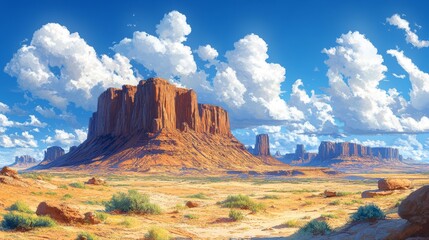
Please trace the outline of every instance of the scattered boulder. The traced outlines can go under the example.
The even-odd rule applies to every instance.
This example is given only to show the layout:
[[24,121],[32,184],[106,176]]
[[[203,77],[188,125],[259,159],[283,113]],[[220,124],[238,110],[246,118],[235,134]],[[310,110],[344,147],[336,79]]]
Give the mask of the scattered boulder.
[[84,216],[80,213],[78,209],[73,208],[69,206],[64,203],[59,204],[48,202],[41,202],[38,206],[36,212],[37,215],[45,215],[50,216],[50,217],[58,222],[70,224],[71,223],[83,223],[86,221],[85,220]]
[[336,191],[326,190],[324,192],[324,196],[327,197],[333,197],[337,196],[337,192]]
[[106,181],[105,180],[100,178],[93,177],[87,181],[86,184],[101,185],[107,184],[106,183]]
[[379,190],[385,191],[392,190],[404,190],[413,188],[413,185],[411,181],[407,179],[401,179],[387,178],[385,179],[380,179],[378,182],[378,186]]
[[394,193],[394,191],[389,191],[373,190],[369,190],[362,192],[361,197],[364,198],[371,198],[379,196],[385,196],[390,195]]
[[418,224],[423,225],[429,224],[429,185],[426,185],[410,194],[407,198],[402,201],[398,209],[398,213],[401,218],[406,219],[410,222]]
[[16,178],[19,178],[18,172],[15,170],[11,168],[6,166],[5,168],[4,166],[0,172],[0,175],[5,176]]
[[85,223],[92,224],[99,224],[101,222],[96,216],[93,212],[88,212],[84,214],[84,219]]
[[188,201],[186,204],[186,205],[188,208],[192,208],[199,207],[199,203],[191,201]]

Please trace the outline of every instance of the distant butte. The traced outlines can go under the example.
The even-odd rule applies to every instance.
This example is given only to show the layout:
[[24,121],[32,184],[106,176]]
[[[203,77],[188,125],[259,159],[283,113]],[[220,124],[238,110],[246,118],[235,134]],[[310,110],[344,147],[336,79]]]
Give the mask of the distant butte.
[[151,171],[180,170],[253,169],[269,165],[261,159],[254,156],[231,134],[228,113],[220,107],[211,105],[198,103],[196,93],[192,90],[177,87],[160,78],[151,78],[141,82],[136,86],[124,85],[122,89],[110,88],[99,96],[97,110],[90,119],[88,136],[87,140],[67,154],[55,160],[44,165],[38,165],[33,169],[43,169],[55,167],[60,167],[83,169],[103,169],[131,171]]

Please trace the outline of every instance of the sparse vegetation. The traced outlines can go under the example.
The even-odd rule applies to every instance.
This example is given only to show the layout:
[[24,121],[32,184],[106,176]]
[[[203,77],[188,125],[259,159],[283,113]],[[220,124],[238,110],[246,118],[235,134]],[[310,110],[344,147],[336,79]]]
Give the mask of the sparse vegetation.
[[39,173],[22,173],[21,176],[25,178],[28,178],[36,180],[50,181],[52,180],[52,176],[51,174]]
[[195,194],[186,196],[186,198],[190,198],[203,199],[210,199],[203,193],[199,193]]
[[84,183],[80,182],[74,182],[72,183],[71,183],[68,185],[74,188],[77,188],[84,189],[85,187]]
[[8,208],[8,210],[13,211],[15,211],[25,213],[34,213],[25,202],[18,200]]
[[68,186],[63,184],[59,186],[59,188],[64,189],[68,189]]
[[160,214],[162,209],[156,204],[150,203],[148,195],[142,194],[134,190],[129,190],[128,193],[122,193],[124,192],[117,193],[113,195],[110,201],[104,203],[107,212],[115,211],[119,211],[125,213],[149,214]]
[[402,198],[398,199],[394,206],[395,208],[398,207],[399,207],[399,206],[405,198]]
[[330,226],[324,221],[322,221],[314,219],[315,220],[312,220],[302,227],[299,231],[300,233],[316,235],[323,235],[328,234],[333,231],[332,230]]
[[68,194],[66,194],[62,197],[62,201],[63,200],[71,199],[73,196],[72,195],[67,193]]
[[88,200],[81,202],[88,205],[104,205],[104,203],[105,202],[101,201]]
[[107,220],[108,216],[108,214],[104,212],[97,211],[96,213],[95,211],[95,215],[100,221],[105,222]]
[[276,195],[266,195],[262,198],[265,199],[280,199],[280,196]]
[[358,209],[351,217],[351,218],[353,222],[364,221],[372,221],[381,219],[385,219],[386,215],[385,214],[378,206],[373,204],[368,204],[370,205],[360,206]]
[[302,193],[310,193],[317,192],[320,190],[308,189],[284,189],[282,190],[271,190],[270,192],[288,193],[295,193],[293,194]]
[[90,233],[86,232],[83,232],[79,234],[78,235],[76,239],[77,240],[97,240],[98,238],[94,235]]
[[26,231],[36,228],[41,227],[51,227],[55,225],[56,225],[55,221],[50,218],[51,217],[43,216],[36,216],[31,214],[18,212],[10,212],[3,216],[3,219],[1,223],[1,224],[4,229],[9,229],[13,230]]
[[340,205],[341,201],[340,200],[336,200],[331,202],[328,204],[334,206]]
[[38,196],[43,195],[43,192],[31,192],[32,195],[34,195]]
[[225,201],[221,202],[222,207],[233,208],[247,209],[252,211],[254,213],[258,212],[265,209],[264,205],[260,203],[257,203],[250,199],[250,197],[245,195],[240,194],[238,195],[229,195]]
[[339,217],[337,215],[330,213],[326,213],[328,214],[321,214],[321,217],[326,218],[336,219]]
[[193,214],[185,214],[184,217],[188,219],[198,219],[198,216],[197,216]]
[[148,240],[168,240],[172,237],[170,237],[170,233],[165,229],[158,227],[152,227],[145,235],[145,239]]
[[297,219],[291,219],[293,220],[289,220],[284,223],[285,226],[291,228],[299,228],[303,226],[304,226],[305,222],[301,220]]
[[233,220],[234,221],[239,221],[245,218],[244,217],[244,216],[242,212],[238,210],[231,209],[229,213],[229,218]]
[[346,196],[356,194],[360,194],[360,192],[337,192],[336,195],[341,197],[342,196]]
[[129,228],[135,225],[136,225],[136,220],[134,218],[126,217],[125,217],[119,224]]
[[314,202],[312,201],[306,201],[302,204],[305,206],[310,206],[314,204]]
[[44,194],[52,196],[54,196],[58,194],[55,192],[49,191]]

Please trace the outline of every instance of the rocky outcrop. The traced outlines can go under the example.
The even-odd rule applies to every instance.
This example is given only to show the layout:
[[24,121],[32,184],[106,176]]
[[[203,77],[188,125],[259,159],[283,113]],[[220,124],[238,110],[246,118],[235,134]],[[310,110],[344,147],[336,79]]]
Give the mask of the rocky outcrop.
[[254,155],[259,156],[270,156],[270,151],[269,138],[268,134],[260,134],[256,136],[256,141],[254,151]]
[[26,187],[29,185],[27,181],[26,181],[20,177],[17,171],[9,167],[3,167],[1,171],[0,172],[0,183],[9,185],[22,187]]
[[403,200],[399,206],[398,211],[399,216],[404,219],[407,219],[409,222],[422,225],[429,225],[429,185],[426,185],[411,193],[408,197]]
[[40,216],[48,216],[56,221],[61,223],[72,224],[80,223],[80,224],[84,223],[91,224],[97,224],[101,222],[96,216],[93,212],[88,212],[82,215],[79,210],[68,205],[64,203],[59,204],[50,202],[42,202],[37,206],[36,214]]
[[97,185],[102,185],[106,184],[106,181],[105,180],[100,178],[93,177],[91,178],[86,182],[84,183],[88,184]]
[[346,142],[341,142],[333,143],[335,142],[322,141],[319,146],[318,153],[318,158],[323,161],[332,159],[348,157],[363,158],[376,158],[380,160],[401,160],[403,156],[399,155],[399,150],[395,148],[383,147],[379,147],[373,148],[354,143]]
[[200,204],[196,202],[192,201],[187,201],[186,205],[188,208],[192,208],[199,207]]
[[379,190],[385,191],[392,190],[402,190],[409,189],[413,188],[413,185],[411,181],[407,179],[398,179],[389,178],[385,179],[380,179],[378,182],[378,186]]
[[324,196],[328,198],[329,197],[335,197],[337,196],[337,192],[335,191],[329,190],[325,190],[324,192]]
[[64,155],[65,153],[64,149],[58,146],[54,146],[47,148],[46,152],[45,150],[43,162],[47,163],[55,160]]
[[54,167],[97,168],[116,170],[145,171],[154,171],[177,170],[184,171],[222,169],[245,169],[262,167],[267,166],[265,162],[249,153],[244,146],[231,134],[228,113],[220,107],[198,103],[196,93],[192,90],[179,88],[160,78],[152,78],[141,82],[136,86],[124,85],[122,89],[110,88],[99,96],[97,111],[90,117],[87,140],[72,151],[50,163],[36,166],[32,169],[42,169]]
[[3,167],[1,171],[0,170],[0,175],[14,178],[19,178],[18,172],[15,170],[9,167]]
[[9,166],[14,167],[20,167],[18,168],[26,167],[30,167],[35,165],[39,162],[36,159],[28,155],[25,155],[21,156],[16,156],[15,158],[15,162]]

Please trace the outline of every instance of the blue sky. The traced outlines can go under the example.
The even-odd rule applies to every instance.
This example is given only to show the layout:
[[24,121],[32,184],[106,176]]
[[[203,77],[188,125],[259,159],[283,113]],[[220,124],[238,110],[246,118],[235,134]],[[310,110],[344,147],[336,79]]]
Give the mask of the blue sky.
[[230,112],[235,136],[246,145],[253,144],[256,133],[270,133],[273,151],[292,152],[296,143],[303,143],[311,150],[315,150],[321,140],[352,141],[373,145],[398,147],[403,155],[419,160],[429,160],[428,138],[429,114],[426,104],[429,100],[429,77],[424,74],[429,71],[429,62],[425,60],[429,53],[429,37],[428,4],[424,1],[166,1],[118,1],[114,3],[78,1],[61,2],[47,1],[2,1],[0,5],[0,46],[0,80],[2,84],[0,93],[0,165],[13,161],[15,155],[29,154],[42,159],[44,149],[51,145],[59,145],[67,149],[85,139],[89,117],[94,108],[98,93],[108,87],[115,87],[155,75],[170,79],[176,84],[196,89],[200,101],[224,106]]

